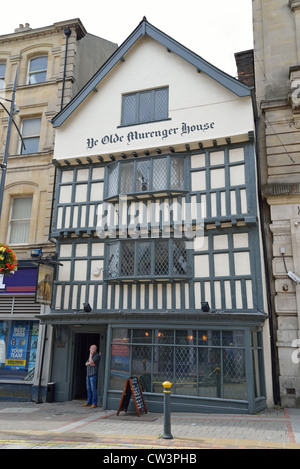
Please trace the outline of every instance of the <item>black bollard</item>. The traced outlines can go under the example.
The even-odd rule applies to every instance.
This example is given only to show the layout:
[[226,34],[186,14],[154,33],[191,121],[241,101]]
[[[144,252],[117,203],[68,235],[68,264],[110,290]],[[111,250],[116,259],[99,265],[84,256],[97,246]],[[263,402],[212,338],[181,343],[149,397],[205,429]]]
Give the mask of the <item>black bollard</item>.
[[164,432],[162,436],[162,438],[167,439],[173,439],[173,437],[171,433],[170,410],[170,397],[171,391],[170,389],[172,385],[172,383],[166,381],[162,384],[164,388]]

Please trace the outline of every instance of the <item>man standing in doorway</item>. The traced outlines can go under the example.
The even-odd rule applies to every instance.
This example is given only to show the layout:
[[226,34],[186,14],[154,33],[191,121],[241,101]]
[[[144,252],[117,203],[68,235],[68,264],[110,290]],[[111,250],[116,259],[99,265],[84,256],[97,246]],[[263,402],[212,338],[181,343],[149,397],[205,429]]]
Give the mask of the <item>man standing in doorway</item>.
[[86,382],[87,392],[87,403],[82,406],[90,406],[90,408],[96,408],[98,403],[98,396],[97,389],[98,375],[100,356],[97,352],[97,345],[91,345],[89,350],[90,354],[88,359],[85,364],[87,368]]

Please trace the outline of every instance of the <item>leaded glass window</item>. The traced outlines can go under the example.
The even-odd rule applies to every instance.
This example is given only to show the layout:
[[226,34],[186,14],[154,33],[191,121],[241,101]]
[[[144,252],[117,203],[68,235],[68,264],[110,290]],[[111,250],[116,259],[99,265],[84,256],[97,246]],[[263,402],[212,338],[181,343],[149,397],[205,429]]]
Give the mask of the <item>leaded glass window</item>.
[[187,182],[185,176],[185,172],[186,158],[183,156],[168,155],[161,156],[122,161],[122,160],[114,162],[107,166],[106,181],[105,198],[112,198],[120,194],[124,194],[128,195],[133,194],[158,192],[162,191],[177,192],[186,191]]
[[168,118],[168,87],[156,89],[133,93],[123,95],[122,100],[122,125],[133,125],[135,124],[163,120]]
[[106,280],[116,280],[119,278],[131,278],[135,277],[144,278],[179,278],[186,277],[192,274],[188,268],[188,252],[185,240],[165,239],[157,240],[133,240],[115,241],[107,243],[107,267],[105,276]]

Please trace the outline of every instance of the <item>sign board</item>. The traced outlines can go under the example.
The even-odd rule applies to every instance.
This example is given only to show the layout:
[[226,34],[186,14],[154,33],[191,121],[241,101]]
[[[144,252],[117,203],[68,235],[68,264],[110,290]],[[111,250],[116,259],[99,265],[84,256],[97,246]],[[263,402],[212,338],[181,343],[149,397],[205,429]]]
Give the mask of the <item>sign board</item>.
[[45,264],[39,264],[37,280],[36,293],[35,302],[38,303],[47,305],[51,306],[52,294],[53,283],[54,277],[54,266]]
[[138,377],[129,377],[126,381],[123,391],[117,414],[118,416],[121,410],[127,412],[131,396],[132,395],[134,400],[135,406],[138,416],[140,416],[140,413],[143,412],[147,413],[147,410],[142,391]]
[[18,270],[12,275],[7,275],[3,278],[0,274],[0,295],[15,295],[19,294],[21,295],[28,294],[34,294],[36,290],[37,274],[37,268],[24,268],[19,266]]

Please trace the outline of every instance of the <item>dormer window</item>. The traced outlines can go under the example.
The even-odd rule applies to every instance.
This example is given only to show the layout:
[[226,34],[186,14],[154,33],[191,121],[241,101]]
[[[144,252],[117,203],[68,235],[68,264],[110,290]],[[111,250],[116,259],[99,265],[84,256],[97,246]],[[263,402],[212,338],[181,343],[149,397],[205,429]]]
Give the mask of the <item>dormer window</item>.
[[28,76],[28,84],[34,84],[41,83],[46,81],[48,58],[47,56],[41,56],[30,60]]
[[153,122],[168,119],[168,102],[169,88],[167,87],[126,94],[122,95],[122,118],[121,125],[125,126],[143,123]]

